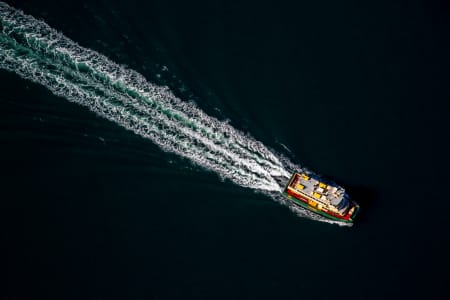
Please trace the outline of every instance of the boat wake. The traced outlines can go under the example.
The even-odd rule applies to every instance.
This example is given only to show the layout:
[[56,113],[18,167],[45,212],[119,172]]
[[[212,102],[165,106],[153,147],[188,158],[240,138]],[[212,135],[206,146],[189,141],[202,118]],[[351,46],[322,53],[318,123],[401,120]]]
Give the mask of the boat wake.
[[[166,87],[158,86],[149,82],[140,74],[117,64],[95,51],[84,48],[50,27],[45,22],[34,19],[0,1],[0,67],[46,87],[54,94],[86,107],[99,115],[112,121],[157,144],[165,151],[175,153],[190,160],[196,164],[217,173],[221,178],[229,180],[241,186],[263,192],[279,202],[287,203],[279,194],[282,189],[279,178],[289,179],[292,170],[300,170],[299,166],[294,165],[280,155],[276,155],[260,142],[232,127],[227,123],[206,115],[194,104],[181,101]],[[321,221],[321,217],[302,209],[297,214]]]

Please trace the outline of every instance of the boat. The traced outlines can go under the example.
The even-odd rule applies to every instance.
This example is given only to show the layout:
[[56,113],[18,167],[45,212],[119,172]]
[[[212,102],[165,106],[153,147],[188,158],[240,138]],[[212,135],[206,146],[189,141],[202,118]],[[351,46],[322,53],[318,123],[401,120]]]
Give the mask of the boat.
[[318,214],[333,220],[348,223],[352,223],[360,208],[358,204],[352,200],[343,188],[332,182],[324,179],[317,175],[310,173],[302,173],[294,172],[291,177],[283,192],[284,196],[296,205],[303,207]]

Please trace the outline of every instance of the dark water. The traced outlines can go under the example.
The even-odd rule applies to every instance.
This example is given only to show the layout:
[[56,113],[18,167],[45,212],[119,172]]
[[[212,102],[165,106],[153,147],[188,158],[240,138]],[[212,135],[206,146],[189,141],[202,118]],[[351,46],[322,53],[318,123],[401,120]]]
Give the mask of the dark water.
[[449,86],[449,6],[444,2],[390,1],[367,4],[330,1],[293,4],[289,2],[167,1],[91,1],[6,1],[13,6],[45,22],[73,40],[141,73],[150,81],[170,87],[184,101],[194,100],[202,110],[248,133],[271,148],[338,181],[361,203],[362,212],[354,227],[346,228],[298,217],[287,208],[262,195],[230,183],[180,157],[162,151],[150,141],[101,118],[85,108],[53,95],[45,88],[1,69],[0,105],[2,236],[3,299],[430,299],[449,299],[449,247],[448,144]]

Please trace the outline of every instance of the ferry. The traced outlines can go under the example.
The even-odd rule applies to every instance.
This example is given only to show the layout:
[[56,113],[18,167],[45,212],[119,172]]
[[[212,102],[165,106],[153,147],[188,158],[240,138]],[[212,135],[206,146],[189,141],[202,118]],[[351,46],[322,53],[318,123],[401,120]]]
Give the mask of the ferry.
[[348,195],[343,188],[331,182],[325,180],[314,174],[299,173],[295,172],[291,177],[283,192],[283,195],[296,205],[300,206],[330,219],[342,222],[352,223],[360,208],[357,203],[350,199]]

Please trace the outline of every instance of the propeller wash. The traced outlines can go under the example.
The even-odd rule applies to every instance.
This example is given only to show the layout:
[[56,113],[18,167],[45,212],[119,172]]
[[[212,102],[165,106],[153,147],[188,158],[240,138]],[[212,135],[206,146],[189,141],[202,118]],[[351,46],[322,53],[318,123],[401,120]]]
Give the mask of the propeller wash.
[[[228,124],[205,114],[194,104],[181,101],[166,87],[158,86],[149,82],[140,74],[117,64],[97,52],[82,47],[45,23],[7,5],[0,1],[0,68],[13,72],[22,77],[44,86],[54,94],[86,107],[97,114],[122,126],[145,138],[149,139],[166,151],[178,154],[207,169],[218,173],[221,178],[227,179],[241,186],[264,192],[276,200],[287,203],[280,194],[292,173],[286,169],[295,170],[301,169],[282,157],[278,157],[260,142],[232,127]],[[322,219],[305,210],[300,212],[296,207],[297,214],[317,219]]]

